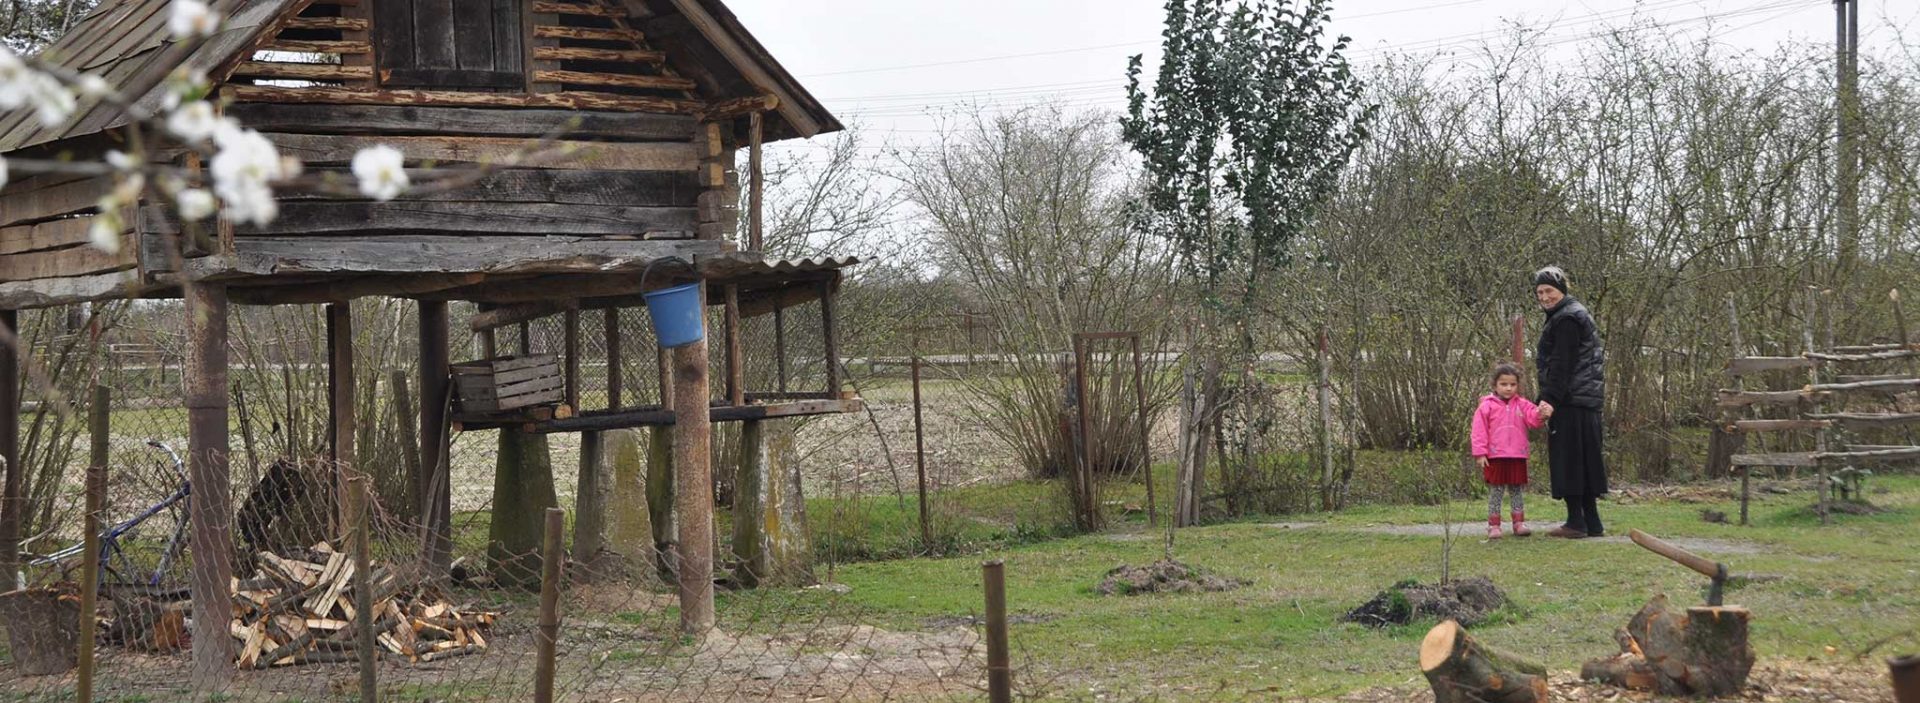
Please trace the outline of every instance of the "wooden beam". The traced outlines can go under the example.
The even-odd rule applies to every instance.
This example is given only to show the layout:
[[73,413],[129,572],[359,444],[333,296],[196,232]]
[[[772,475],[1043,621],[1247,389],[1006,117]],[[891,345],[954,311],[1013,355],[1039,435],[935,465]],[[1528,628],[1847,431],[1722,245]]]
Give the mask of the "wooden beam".
[[39,308],[83,302],[137,297],[150,289],[135,269],[111,273],[77,277],[45,279],[5,283],[0,283],[0,309],[22,309]]
[[248,61],[240,64],[231,75],[235,77],[250,77],[295,80],[372,80],[374,70],[368,65],[357,66],[332,64]]
[[1730,360],[1725,370],[1728,374],[1737,376],[1784,370],[1800,370],[1815,367],[1816,361],[1804,357],[1743,357]]
[[1804,355],[1811,359],[1834,362],[1865,362],[1903,359],[1915,357],[1920,357],[1920,349],[1895,349],[1895,350],[1850,354],[1833,354],[1810,352]]
[[[675,506],[678,516],[678,538],[679,560],[677,573],[682,631],[691,634],[702,634],[715,625],[713,582],[714,510],[711,456],[711,430],[709,414],[708,345],[703,334],[700,340],[672,349],[673,395],[672,407],[678,418],[672,433],[675,474]],[[701,309],[705,308],[705,286],[700,286]]]
[[15,182],[0,198],[0,224],[32,223],[95,207],[101,197],[111,191],[114,185],[113,179],[103,176],[47,181],[48,185],[35,187]]
[[1818,429],[1825,429],[1831,426],[1831,422],[1824,420],[1802,419],[1764,419],[1760,420],[1738,420],[1727,426],[1726,430],[1730,432],[1761,432]]
[[760,114],[776,109],[781,102],[774,95],[756,95],[752,96],[717,100],[708,104],[700,114],[701,120],[712,122],[726,122],[744,116]]
[[89,242],[89,232],[96,217],[89,215],[51,220],[37,223],[17,225],[0,228],[0,255],[8,255],[82,245]]
[[373,52],[371,43],[363,41],[309,41],[276,39],[264,46],[264,50],[282,52],[320,54],[365,54]]
[[564,403],[568,406],[576,408],[580,407],[580,357],[581,353],[579,315],[578,310],[568,310],[563,313],[563,361]]
[[[506,236],[547,235],[567,237],[598,235],[633,238],[685,239],[694,232],[693,212],[687,208],[583,206],[524,203],[450,202],[379,203],[346,201],[291,201],[280,204],[280,216],[266,225],[236,225],[237,238],[282,237],[334,234],[421,236],[465,234],[469,236],[495,234]],[[16,257],[50,257],[44,262],[0,258],[0,271],[7,271],[17,262],[19,275],[54,273],[78,275],[132,265],[135,248],[128,246],[119,254],[107,255],[96,252],[55,259],[52,252],[12,255]],[[155,234],[179,234],[184,229],[170,214],[150,209],[148,232]]]
[[0,256],[0,283],[51,278],[73,277],[131,269],[137,265],[137,247],[132,237],[124,236],[118,252],[109,253],[88,245],[75,245],[59,249],[12,254]]
[[551,46],[541,46],[534,49],[534,57],[539,60],[565,61],[564,60],[624,63],[659,63],[666,59],[664,52],[649,50],[623,50]]
[[1718,395],[1718,404],[1724,407],[1743,407],[1753,405],[1786,405],[1810,402],[1825,394],[1805,391],[1740,391],[1721,389]]
[[[401,151],[411,166],[425,162],[506,164],[526,156],[522,152],[531,146],[527,140],[495,137],[391,136],[380,137],[292,134],[264,134],[285,154],[298,157],[307,165],[347,165],[361,149],[383,144]],[[699,163],[699,152],[693,145],[673,142],[608,142],[560,140],[551,143],[548,148],[565,156],[520,165],[530,168],[594,169],[616,171],[694,171]]]
[[642,112],[694,115],[706,112],[708,102],[685,99],[626,95],[587,91],[527,94],[466,92],[433,90],[365,90],[342,88],[229,85],[222,88],[240,102],[387,105],[418,105],[528,108],[553,108]]
[[626,11],[615,7],[611,7],[592,2],[583,3],[561,2],[551,2],[543,0],[533,3],[533,12],[539,14],[558,14],[614,18],[625,18],[629,16]]
[[325,29],[347,31],[369,31],[369,23],[367,19],[351,17],[295,17],[288,20],[283,27],[287,29]]
[[1868,391],[1901,392],[1915,388],[1920,388],[1920,378],[1904,377],[1897,377],[1842,383],[1829,383],[1808,385],[1807,390],[1813,392]]
[[308,237],[243,237],[236,241],[236,253],[196,258],[186,262],[187,273],[194,278],[269,276],[299,273],[436,273],[543,274],[575,273],[606,274],[641,271],[657,259],[673,257],[692,262],[699,255],[721,252],[721,243],[686,240],[616,240],[599,238],[390,236],[377,238],[312,236]]
[[[228,307],[225,288],[217,283],[191,285],[186,288],[188,339],[185,392],[189,426],[189,476],[192,484],[203,487],[230,487],[227,340]],[[230,598],[232,535],[229,490],[198,490],[189,504],[191,565],[191,590],[194,602],[205,604],[226,604]],[[222,608],[218,617],[196,617],[193,621],[193,677],[198,688],[211,689],[230,678],[234,662],[233,641],[227,632],[229,619]]]
[[[500,109],[406,105],[327,105],[260,103],[237,103],[228,107],[225,113],[261,132],[367,135],[425,135],[455,133],[471,137],[508,137],[531,138],[549,135],[644,141],[691,141],[699,124],[691,115],[586,111],[571,109]],[[100,185],[77,191],[92,193],[69,209],[90,207],[104,191]],[[11,207],[0,212],[15,213]]]
[[230,299],[236,303],[262,305],[336,303],[370,296],[407,297],[481,283],[487,275],[479,273],[460,273],[456,274],[417,274],[402,276],[371,275],[336,281],[328,281],[308,284],[255,287],[235,287],[230,289]]
[[419,415],[423,483],[416,492],[423,502],[420,512],[425,526],[424,553],[425,576],[433,583],[448,577],[452,557],[450,451],[451,434],[446,422],[450,397],[449,312],[447,303],[439,301],[420,301],[418,320],[420,392]]
[[1731,457],[1731,465],[1738,467],[1765,466],[1804,467],[1814,467],[1820,465],[1817,456],[1814,452],[1799,452],[1795,453],[1751,454],[1736,454]]
[[674,90],[692,90],[697,86],[693,81],[680,77],[620,74],[559,70],[537,70],[532,73],[534,81],[566,85],[604,86],[643,89]]
[[469,328],[477,332],[517,324],[523,324],[529,321],[565,312],[570,313],[578,309],[578,302],[571,300],[560,300],[525,304],[484,310],[469,318]]
[[1853,427],[1880,427],[1910,424],[1920,424],[1920,413],[1828,413],[1826,414],[1810,414],[1806,416],[1811,419],[1836,422],[1843,425]]
[[548,25],[536,25],[533,37],[541,39],[564,39],[594,41],[625,42],[630,43],[644,41],[644,35],[637,30],[616,28],[591,28]]
[[804,400],[765,405],[751,405],[713,408],[710,414],[712,421],[723,422],[755,420],[816,415],[861,412],[865,406],[860,398],[828,400]]

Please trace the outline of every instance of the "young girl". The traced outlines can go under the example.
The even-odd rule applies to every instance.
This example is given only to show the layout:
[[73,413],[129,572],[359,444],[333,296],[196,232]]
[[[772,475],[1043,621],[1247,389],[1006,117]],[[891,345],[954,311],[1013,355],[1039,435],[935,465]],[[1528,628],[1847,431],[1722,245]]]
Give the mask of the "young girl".
[[1492,376],[1493,392],[1482,399],[1472,419],[1472,454],[1477,459],[1490,490],[1488,539],[1501,539],[1501,501],[1503,492],[1511,496],[1512,528],[1514,536],[1527,536],[1532,533],[1524,524],[1524,490],[1528,481],[1529,429],[1542,427],[1541,410],[1532,402],[1519,396],[1520,370],[1512,364],[1502,363],[1495,367]]

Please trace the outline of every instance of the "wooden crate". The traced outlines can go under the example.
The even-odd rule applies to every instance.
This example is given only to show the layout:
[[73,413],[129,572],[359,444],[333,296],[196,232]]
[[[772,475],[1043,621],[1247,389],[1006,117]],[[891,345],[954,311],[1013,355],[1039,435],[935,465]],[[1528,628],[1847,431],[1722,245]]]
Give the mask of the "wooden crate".
[[458,412],[464,414],[486,414],[561,403],[564,393],[564,378],[557,358],[552,355],[533,355],[524,357],[506,356],[451,365]]

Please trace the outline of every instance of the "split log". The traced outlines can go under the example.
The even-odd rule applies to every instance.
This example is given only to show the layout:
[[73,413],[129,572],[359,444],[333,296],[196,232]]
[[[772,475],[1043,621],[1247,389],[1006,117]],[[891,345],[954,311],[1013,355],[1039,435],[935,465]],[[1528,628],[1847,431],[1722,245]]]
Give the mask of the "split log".
[[1534,703],[1548,700],[1546,670],[1542,665],[1494,650],[1476,641],[1456,621],[1448,620],[1430,630],[1420,648],[1419,663],[1434,692],[1436,703]]
[[1702,606],[1676,610],[1664,595],[1655,596],[1615,637],[1622,643],[1621,654],[1585,663],[1581,678],[1632,689],[1674,696],[1728,696],[1742,692],[1755,658],[1748,641],[1749,611],[1743,608]]

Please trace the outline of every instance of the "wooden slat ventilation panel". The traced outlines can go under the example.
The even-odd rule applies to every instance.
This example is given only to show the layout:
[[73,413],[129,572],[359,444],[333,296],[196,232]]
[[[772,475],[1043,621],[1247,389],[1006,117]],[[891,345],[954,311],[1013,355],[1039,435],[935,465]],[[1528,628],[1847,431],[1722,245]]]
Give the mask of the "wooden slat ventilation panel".
[[373,88],[376,84],[370,35],[371,21],[361,0],[315,0],[282,27],[280,31],[260,46],[249,61],[241,62],[228,79],[234,82],[288,87]]
[[[444,82],[433,71],[409,71],[405,81],[388,74],[388,63],[379,60],[385,45],[377,36],[385,19],[374,5],[380,2],[415,2],[419,0],[314,0],[235,69],[228,80],[240,88],[233,94],[243,100],[272,99],[305,89],[314,90],[316,102],[338,102],[339,91],[366,92],[365,99],[350,102],[373,104],[385,102],[381,97],[443,92],[480,92],[547,95],[550,101],[618,104],[622,97],[694,101],[697,83],[672,71],[664,53],[650,46],[622,6],[610,0],[537,1],[525,6],[526,64],[523,75],[500,74],[481,81],[474,71],[450,71]],[[569,101],[571,94],[592,100]]]

